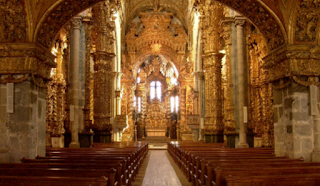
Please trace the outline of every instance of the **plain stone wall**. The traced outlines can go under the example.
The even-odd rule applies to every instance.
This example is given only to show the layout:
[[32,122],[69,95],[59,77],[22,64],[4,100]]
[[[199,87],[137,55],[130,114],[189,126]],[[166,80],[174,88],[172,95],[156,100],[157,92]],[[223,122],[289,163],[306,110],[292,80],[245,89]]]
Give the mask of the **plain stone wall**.
[[1,140],[5,141],[5,146],[9,148],[10,162],[19,162],[23,157],[28,158],[34,158],[38,155],[43,156],[45,155],[46,117],[46,88],[39,88],[32,84],[28,78],[28,80],[14,85],[14,113],[11,114],[6,112],[6,85],[1,85],[1,93],[0,122]]
[[309,97],[309,93],[308,88],[297,84],[293,82],[290,86],[281,90],[274,90],[274,125],[275,147],[275,152],[277,156],[287,156],[291,158],[298,158],[303,157],[305,161],[310,161],[311,155],[314,148],[313,142],[314,138],[313,133],[313,118],[310,114]]

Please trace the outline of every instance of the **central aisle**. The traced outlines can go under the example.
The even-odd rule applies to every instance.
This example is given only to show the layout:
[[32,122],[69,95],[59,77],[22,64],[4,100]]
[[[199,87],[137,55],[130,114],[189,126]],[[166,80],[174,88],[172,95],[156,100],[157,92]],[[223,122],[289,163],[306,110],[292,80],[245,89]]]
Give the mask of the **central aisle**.
[[145,174],[143,181],[142,186],[182,186],[182,185],[175,171],[170,163],[167,155],[165,150],[151,150],[153,151],[149,151],[150,155],[150,159],[149,159]]

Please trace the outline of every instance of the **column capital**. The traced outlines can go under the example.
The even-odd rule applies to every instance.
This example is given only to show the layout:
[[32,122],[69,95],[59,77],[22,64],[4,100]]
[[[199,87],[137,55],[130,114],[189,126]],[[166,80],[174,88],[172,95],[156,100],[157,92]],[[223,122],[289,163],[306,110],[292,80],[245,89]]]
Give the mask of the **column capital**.
[[235,21],[235,25],[236,27],[239,26],[243,27],[244,23],[245,25],[246,18],[242,16],[235,16],[234,21]]
[[71,19],[71,25],[72,29],[79,29],[80,30],[82,22],[82,17],[78,16]]

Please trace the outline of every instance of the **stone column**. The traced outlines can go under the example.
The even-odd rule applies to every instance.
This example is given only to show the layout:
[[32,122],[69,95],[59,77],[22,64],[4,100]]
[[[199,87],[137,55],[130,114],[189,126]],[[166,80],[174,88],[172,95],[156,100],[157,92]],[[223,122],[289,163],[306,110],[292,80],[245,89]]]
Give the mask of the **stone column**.
[[69,146],[69,148],[79,148],[80,146],[78,134],[79,122],[79,91],[80,87],[79,82],[79,55],[80,37],[80,33],[82,22],[82,18],[80,17],[75,17],[71,20],[73,32],[73,41],[72,45],[73,47],[73,51],[72,55],[73,55],[72,69],[71,90],[72,99],[71,105],[75,106],[74,107],[74,120],[70,121],[71,129],[71,138],[72,136],[71,142]]
[[97,24],[95,30],[97,31],[96,40],[96,51],[94,54],[94,122],[93,129],[95,133],[94,136],[94,142],[111,143],[111,135],[112,127],[110,119],[111,119],[111,109],[112,81],[112,65],[113,59],[115,55],[111,53],[111,49],[113,41],[112,29],[114,28],[114,22],[110,22],[111,16],[111,12],[108,12],[109,8],[103,1],[93,7],[93,16]]
[[245,89],[247,88],[246,83],[245,77],[246,77],[245,65],[246,65],[244,58],[245,53],[244,52],[244,42],[245,40],[244,35],[243,26],[245,22],[245,18],[240,16],[236,16],[235,18],[235,22],[237,33],[237,56],[238,62],[237,60],[238,68],[238,94],[239,102],[238,106],[239,112],[239,125],[240,129],[239,134],[239,143],[238,147],[241,148],[247,148],[248,146],[246,139],[246,135],[247,129],[246,123],[244,121],[244,108],[246,105],[245,100],[246,102],[245,96],[246,98],[246,91]]

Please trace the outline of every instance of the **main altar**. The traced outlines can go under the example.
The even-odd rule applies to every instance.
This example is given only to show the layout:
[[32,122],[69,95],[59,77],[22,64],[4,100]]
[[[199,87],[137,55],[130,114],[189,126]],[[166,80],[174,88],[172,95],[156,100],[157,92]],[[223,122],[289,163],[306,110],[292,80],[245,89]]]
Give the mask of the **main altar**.
[[156,98],[151,101],[151,102],[148,106],[148,113],[145,120],[146,124],[145,130],[146,129],[147,136],[165,136],[167,127],[167,121],[165,116],[165,112],[164,103],[160,102],[160,100]]

